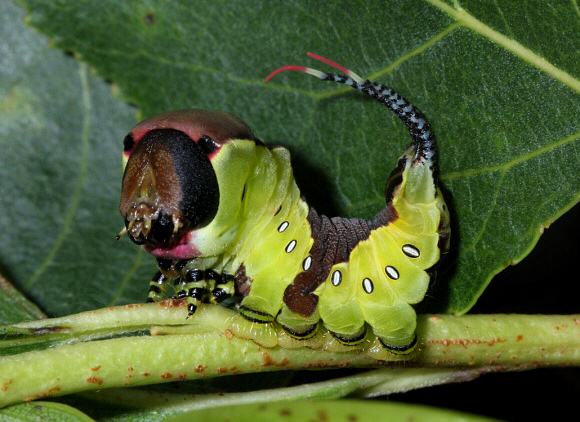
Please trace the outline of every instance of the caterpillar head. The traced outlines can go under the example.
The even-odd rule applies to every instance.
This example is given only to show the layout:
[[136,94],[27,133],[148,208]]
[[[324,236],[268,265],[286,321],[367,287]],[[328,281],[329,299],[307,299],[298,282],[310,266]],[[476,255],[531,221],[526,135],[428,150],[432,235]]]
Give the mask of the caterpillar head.
[[220,204],[220,190],[216,173],[212,161],[228,141],[234,139],[255,139],[250,128],[238,118],[228,113],[209,110],[178,110],[154,116],[136,125],[125,138],[123,156],[125,168],[122,184],[120,210],[126,225],[116,238],[127,233],[133,242],[144,246],[147,251],[158,257],[172,259],[190,259],[200,255],[190,240],[192,233],[208,225],[215,217]]

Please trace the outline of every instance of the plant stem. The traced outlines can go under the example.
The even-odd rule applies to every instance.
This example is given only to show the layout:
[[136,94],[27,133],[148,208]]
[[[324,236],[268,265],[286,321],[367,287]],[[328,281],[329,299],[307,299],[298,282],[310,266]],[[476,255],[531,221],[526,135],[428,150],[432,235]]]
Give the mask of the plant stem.
[[[88,341],[79,335],[75,344],[55,343],[55,347],[0,357],[0,406],[43,397],[104,388],[130,386],[241,373],[291,369],[320,369],[334,367],[377,367],[389,365],[396,367],[456,367],[462,370],[466,367],[491,366],[505,370],[552,365],[578,365],[580,361],[580,316],[508,315],[467,315],[456,317],[448,315],[420,316],[418,323],[419,344],[417,353],[403,364],[374,359],[362,350],[344,352],[305,348],[262,347],[253,341],[235,337],[226,328],[228,318],[217,318],[212,312],[224,312],[214,305],[193,324],[200,332],[193,334],[144,335]],[[85,317],[87,333],[105,329],[95,322],[104,319],[105,325],[112,324],[117,332],[122,324],[127,324],[129,332],[132,322],[142,327],[154,320],[158,324],[166,323],[169,331],[177,321],[183,323],[183,308],[149,307],[135,308],[135,313],[141,312],[140,318],[121,318],[114,324],[108,319],[113,311],[118,316],[123,307],[93,312],[89,318],[88,313],[67,317],[68,325],[63,325],[64,319],[45,320],[5,327],[4,334],[13,329],[21,334],[27,329],[48,338],[52,335],[50,327],[70,330],[73,337],[76,331],[82,332],[82,322]],[[214,323],[207,325],[199,324],[205,318]],[[175,320],[175,313],[182,316]],[[16,340],[6,340],[13,344]]]

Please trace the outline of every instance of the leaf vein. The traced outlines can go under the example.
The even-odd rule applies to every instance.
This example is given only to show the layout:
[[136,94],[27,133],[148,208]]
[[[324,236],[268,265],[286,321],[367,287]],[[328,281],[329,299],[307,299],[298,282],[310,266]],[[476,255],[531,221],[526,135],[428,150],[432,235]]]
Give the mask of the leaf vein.
[[51,249],[36,269],[28,280],[24,283],[24,287],[28,289],[37,282],[42,274],[51,263],[64,242],[66,237],[73,222],[75,214],[79,206],[81,198],[81,192],[88,172],[89,150],[90,145],[89,143],[91,124],[90,114],[91,112],[91,98],[88,77],[88,73],[89,65],[80,62],[78,73],[79,74],[82,92],[81,102],[83,114],[83,119],[80,137],[82,147],[79,165],[79,173],[77,181],[71,196],[71,200],[66,210],[64,222],[54,243]]
[[445,12],[460,23],[465,27],[486,38],[507,50],[516,56],[569,87],[580,94],[580,81],[568,73],[549,62],[515,40],[511,39],[488,26],[467,12],[459,6],[454,8],[444,3],[440,0],[424,0]]
[[545,146],[529,152],[529,153],[521,155],[501,164],[470,169],[443,174],[441,176],[441,180],[446,181],[453,180],[465,177],[471,177],[477,175],[499,171],[504,171],[509,169],[516,165],[549,152],[557,148],[568,144],[568,143],[580,140],[580,132],[578,132]]

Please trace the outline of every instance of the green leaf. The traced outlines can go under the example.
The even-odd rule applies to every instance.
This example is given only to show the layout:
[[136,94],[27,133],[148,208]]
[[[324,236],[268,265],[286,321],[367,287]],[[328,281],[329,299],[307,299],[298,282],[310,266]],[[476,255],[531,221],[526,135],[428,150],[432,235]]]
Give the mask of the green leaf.
[[209,420],[217,422],[225,422],[233,420],[232,416],[239,422],[253,422],[286,421],[290,422],[343,420],[348,421],[371,422],[384,419],[388,414],[388,421],[419,421],[479,422],[492,421],[492,419],[451,411],[400,403],[370,403],[366,401],[342,400],[344,401],[332,401],[314,402],[299,401],[283,403],[254,404],[223,407],[190,412],[167,419],[168,422],[182,422],[196,420]]
[[[494,275],[507,265],[521,260],[533,246],[544,228],[579,200],[580,177],[578,170],[580,100],[577,14],[572,3],[561,1],[510,2],[492,7],[478,2],[457,4],[437,1],[320,3],[302,2],[274,6],[264,3],[199,1],[145,2],[21,0],[30,12],[29,22],[49,36],[55,44],[91,64],[146,116],[160,111],[188,107],[225,109],[241,116],[266,143],[287,145],[293,153],[298,182],[309,200],[323,213],[369,217],[381,207],[385,179],[409,139],[400,121],[359,94],[300,74],[281,76],[266,85],[262,78],[281,65],[292,63],[324,67],[303,55],[309,50],[322,54],[374,80],[386,83],[414,102],[429,118],[439,138],[443,187],[452,212],[452,252],[443,265],[431,309],[460,313],[468,310]],[[133,123],[132,110],[110,96],[106,85],[89,75],[86,67],[45,48],[37,36],[31,46],[15,37],[23,31],[17,19],[3,18],[3,39],[11,59],[2,61],[2,101],[9,113],[3,113],[1,173],[4,191],[0,199],[4,213],[0,220],[2,244],[12,245],[0,257],[10,279],[51,314],[61,315],[83,309],[142,300],[152,261],[127,243],[108,240],[121,226],[118,210],[120,140]]]
[[89,422],[94,420],[78,410],[64,404],[48,402],[42,402],[38,401],[34,403],[25,403],[13,406],[0,410],[0,419],[5,422],[34,422],[38,421],[53,422]]
[[0,274],[0,321],[5,324],[14,323],[22,321],[45,318],[44,313],[34,304],[28,300],[16,289]]
[[[149,279],[152,268],[138,272],[140,261],[144,255],[128,244],[114,241],[114,236],[121,226],[117,209],[121,175],[120,144],[124,130],[135,123],[135,110],[113,97],[109,85],[91,74],[88,67],[48,45],[46,39],[24,26],[24,11],[9,2],[1,2],[0,7],[0,34],[4,56],[0,64],[0,177],[2,181],[0,195],[0,242],[2,246],[0,260],[2,274],[49,314],[65,315],[77,311],[97,308],[120,301],[127,302],[140,300],[143,295],[141,281]],[[14,322],[7,315],[4,322]]]

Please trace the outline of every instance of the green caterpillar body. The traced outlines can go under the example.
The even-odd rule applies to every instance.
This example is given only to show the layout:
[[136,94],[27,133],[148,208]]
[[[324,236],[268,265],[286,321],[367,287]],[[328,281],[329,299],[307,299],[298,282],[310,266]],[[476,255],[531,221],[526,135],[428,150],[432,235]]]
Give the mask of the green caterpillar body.
[[262,144],[242,121],[227,113],[203,110],[181,110],[155,116],[138,124],[125,139],[125,173],[123,179],[121,211],[126,223],[123,232],[157,258],[159,270],[150,285],[149,301],[162,300],[173,281],[177,289],[176,298],[187,298],[189,315],[202,303],[218,303],[236,306],[245,319],[261,326],[278,322],[293,338],[306,339],[315,335],[321,323],[343,345],[357,345],[364,340],[369,326],[386,350],[396,354],[409,354],[416,345],[416,316],[412,305],[421,301],[425,295],[435,265],[449,246],[449,216],[437,182],[437,151],[434,137],[422,114],[404,99],[386,87],[363,80],[355,74],[324,59],[320,59],[345,71],[346,76],[328,74],[306,68],[288,67],[280,70],[300,70],[323,79],[348,84],[376,98],[398,114],[410,129],[412,141],[392,172],[385,189],[386,205],[371,221],[321,216],[302,199],[292,173],[289,151],[281,147],[270,148]]

